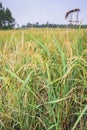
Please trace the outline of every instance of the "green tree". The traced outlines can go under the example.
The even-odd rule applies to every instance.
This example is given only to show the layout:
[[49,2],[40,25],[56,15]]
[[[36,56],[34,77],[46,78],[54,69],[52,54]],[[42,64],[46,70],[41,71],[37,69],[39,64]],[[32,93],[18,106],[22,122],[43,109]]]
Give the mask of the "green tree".
[[6,9],[3,7],[1,1],[0,4],[0,29],[9,29],[13,28],[15,24],[15,20],[12,16],[12,15],[11,11],[7,8]]

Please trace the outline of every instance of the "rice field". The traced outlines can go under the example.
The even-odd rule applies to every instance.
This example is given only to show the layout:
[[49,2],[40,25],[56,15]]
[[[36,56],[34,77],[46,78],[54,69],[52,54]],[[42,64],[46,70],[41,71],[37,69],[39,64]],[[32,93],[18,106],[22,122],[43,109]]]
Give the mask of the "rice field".
[[0,31],[0,130],[87,130],[87,30],[77,29],[50,29],[46,28],[39,29],[31,28],[33,29]]

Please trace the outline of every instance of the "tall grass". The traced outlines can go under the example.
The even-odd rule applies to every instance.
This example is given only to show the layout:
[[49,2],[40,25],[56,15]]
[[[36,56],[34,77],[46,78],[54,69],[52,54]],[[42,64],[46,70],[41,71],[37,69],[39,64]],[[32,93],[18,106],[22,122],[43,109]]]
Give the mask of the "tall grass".
[[79,130],[87,130],[87,40],[86,36],[87,34],[87,30],[68,30],[62,29],[30,29],[28,30],[1,31],[0,34],[0,93],[0,129],[3,130]]

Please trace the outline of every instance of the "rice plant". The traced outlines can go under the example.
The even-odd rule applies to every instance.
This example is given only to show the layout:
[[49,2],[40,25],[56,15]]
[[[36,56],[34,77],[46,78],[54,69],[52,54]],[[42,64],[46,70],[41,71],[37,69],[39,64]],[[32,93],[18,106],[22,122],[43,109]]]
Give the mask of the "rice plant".
[[87,30],[75,29],[70,29],[67,34],[67,29],[36,29],[32,28],[34,29],[7,31],[0,31],[0,129],[3,130],[87,130]]

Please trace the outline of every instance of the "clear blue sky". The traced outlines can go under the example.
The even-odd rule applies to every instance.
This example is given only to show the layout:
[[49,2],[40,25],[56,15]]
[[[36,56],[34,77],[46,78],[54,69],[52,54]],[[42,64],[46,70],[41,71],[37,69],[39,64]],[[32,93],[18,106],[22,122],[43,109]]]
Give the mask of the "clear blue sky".
[[45,23],[48,21],[50,23],[59,23],[57,24],[63,23],[61,24],[67,23],[65,19],[65,13],[69,10],[76,8],[80,8],[81,12],[80,13],[80,21],[81,19],[83,24],[87,24],[87,0],[0,0],[2,3],[4,7],[8,7],[11,11],[13,15],[13,16],[16,20],[16,22],[20,25],[22,25],[28,23],[28,22],[33,23],[39,22],[40,24]]

